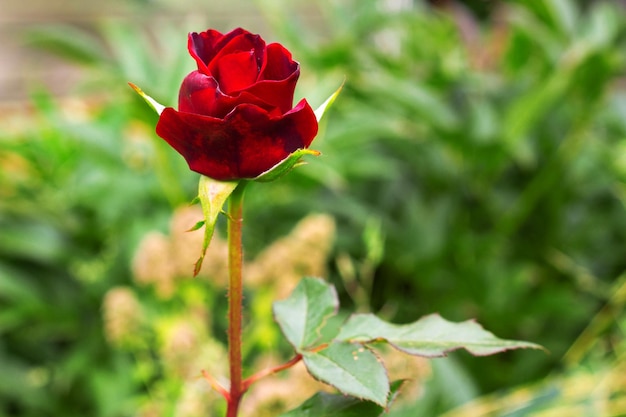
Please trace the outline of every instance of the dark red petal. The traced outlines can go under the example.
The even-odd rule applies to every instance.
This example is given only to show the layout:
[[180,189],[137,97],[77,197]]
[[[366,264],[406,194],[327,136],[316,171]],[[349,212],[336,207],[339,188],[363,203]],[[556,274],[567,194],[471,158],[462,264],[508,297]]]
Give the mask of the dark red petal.
[[237,28],[225,34],[212,29],[199,33],[193,32],[188,35],[188,49],[191,56],[196,60],[199,71],[209,75],[208,65],[215,57],[224,46],[234,38],[244,34],[248,34],[252,36],[249,32],[241,28]]
[[254,78],[258,78],[259,72],[265,58],[265,42],[259,35],[255,35],[244,31],[244,32],[228,40],[228,42],[220,42],[221,47],[208,65],[208,70],[210,74],[215,76],[219,83],[221,83],[221,77],[225,77],[228,75],[220,73],[219,62],[230,54],[236,54],[242,52],[248,52],[252,51],[256,64],[253,68]]
[[280,44],[272,43],[267,46],[266,51],[266,59],[261,70],[259,80],[284,80],[291,76],[294,72],[299,71],[299,64],[293,60],[290,52]]
[[[198,63],[199,72],[214,78],[218,84],[217,91],[222,93],[221,96],[234,96],[226,101],[235,105],[245,102],[236,97],[246,91],[257,98],[251,103],[258,104],[265,103],[264,108],[277,107],[282,114],[292,108],[294,92],[299,75],[299,64],[292,59],[291,53],[281,45],[276,43],[266,46],[261,38],[242,29],[236,29],[224,35],[212,29],[202,33],[190,33],[189,38],[189,51]],[[220,101],[221,112],[197,110],[193,112],[221,117],[226,114],[224,101]],[[201,93],[194,102],[197,109],[211,107],[207,105],[202,106],[199,99],[200,95],[207,95],[211,104],[214,100],[209,96],[213,93]],[[254,67],[254,61],[249,54],[252,50],[258,67]],[[179,104],[179,110],[184,110]],[[198,91],[199,87],[192,90]]]
[[245,91],[267,103],[272,106],[278,107],[282,113],[285,113],[291,109],[293,104],[293,98],[296,85],[299,75],[299,69],[284,80],[278,81],[262,81],[258,82],[247,89]]
[[283,160],[297,149],[307,148],[317,133],[317,122],[313,111],[306,101],[302,100],[294,109],[281,117],[271,117],[269,113],[257,106],[245,104],[239,106],[223,120],[194,114],[179,112],[171,108],[166,108],[161,115],[157,127],[157,133],[185,158],[191,170],[218,180],[230,180],[256,177]]
[[179,92],[179,102],[178,109],[182,112],[194,113],[206,115],[215,115],[216,101],[218,97],[217,87],[217,83],[214,78],[201,73],[197,71],[193,71],[184,79]]
[[224,120],[188,113],[178,112],[171,108],[166,108],[161,114],[156,127],[156,133],[185,158],[191,170],[218,180],[225,180],[235,178],[237,173],[237,166],[233,163],[232,158],[235,153],[232,148],[233,141],[229,140],[225,133],[225,124]]
[[260,36],[251,33],[244,29],[240,28],[237,28],[225,34],[224,34],[223,38],[219,39],[215,46],[217,50],[223,49],[229,43],[230,43],[232,39],[242,36],[256,38],[260,38]]
[[256,58],[253,50],[227,54],[216,61],[216,72],[219,76],[219,84],[220,88],[224,93],[229,94],[245,89],[255,83],[258,77],[258,70]]
[[207,31],[199,33],[193,32],[188,34],[188,49],[190,54],[196,61],[198,66],[198,70],[206,74],[208,73],[208,64],[213,58],[217,52],[216,46],[220,40],[224,38],[224,34],[212,29],[207,30]]
[[179,101],[178,110],[182,112],[191,113],[219,118],[223,118],[237,106],[244,103],[254,104],[268,111],[277,112],[279,116],[290,109],[291,102],[286,110],[279,109],[277,104],[265,102],[263,99],[245,91],[234,96],[224,94],[218,87],[216,82],[213,77],[207,76],[197,71],[193,71],[184,79],[179,92]]
[[254,178],[265,172],[282,161],[298,149],[308,148],[317,134],[318,127],[314,112],[304,99],[293,110],[279,119],[269,119],[264,113],[255,113],[256,107],[246,107],[241,110],[249,124],[248,129],[239,129],[242,138],[239,147],[239,173],[242,178]]
[[306,135],[302,134],[304,147],[299,148],[308,148],[318,133],[318,122],[314,111],[309,104],[306,99],[301,99],[293,109],[285,114],[284,118],[289,119],[298,127],[299,132],[310,132]]

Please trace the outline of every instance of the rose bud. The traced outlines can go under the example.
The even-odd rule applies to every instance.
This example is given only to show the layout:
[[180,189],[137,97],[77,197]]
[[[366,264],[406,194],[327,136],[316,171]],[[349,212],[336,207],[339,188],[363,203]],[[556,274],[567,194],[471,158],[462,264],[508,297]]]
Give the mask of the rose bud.
[[266,44],[262,38],[239,28],[225,34],[213,30],[189,34],[188,47],[191,56],[196,60],[198,69],[190,73],[183,81],[179,94],[178,110],[167,108],[163,110],[156,128],[157,133],[185,158],[191,170],[216,180],[225,181],[256,178],[286,160],[297,151],[307,149],[318,132],[318,123],[314,112],[305,99],[293,106],[294,91],[300,74],[299,64],[293,60],[290,52],[278,43]]

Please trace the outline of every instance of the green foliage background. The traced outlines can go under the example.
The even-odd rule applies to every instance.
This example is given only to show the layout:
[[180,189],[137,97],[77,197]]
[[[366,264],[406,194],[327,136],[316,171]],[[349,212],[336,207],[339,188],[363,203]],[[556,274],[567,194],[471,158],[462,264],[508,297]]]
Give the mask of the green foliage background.
[[[624,366],[624,297],[618,297],[626,267],[626,179],[625,10],[613,1],[579,7],[567,0],[512,1],[491,10],[479,20],[457,11],[434,10],[420,2],[405,2],[405,8],[393,10],[376,1],[320,1],[313,4],[321,20],[306,20],[308,2],[260,0],[255,4],[272,30],[265,38],[283,42],[303,65],[299,92],[317,106],[345,79],[345,87],[314,146],[324,154],[276,182],[251,186],[247,196],[246,247],[251,258],[310,212],[330,213],[337,221],[338,238],[328,267],[346,306],[371,311],[395,322],[408,322],[435,311],[450,320],[474,318],[499,337],[539,342],[552,353],[517,351],[489,358],[475,358],[460,353],[447,360],[435,361],[420,404],[395,413],[436,415],[483,394],[544,380],[548,385],[555,374]],[[147,373],[140,370],[143,361],[125,350],[111,347],[104,338],[101,307],[104,294],[115,285],[132,285],[130,265],[140,239],[151,229],[165,230],[173,209],[194,198],[198,175],[189,172],[181,159],[151,132],[157,118],[125,84],[131,80],[161,102],[174,104],[179,83],[193,64],[187,56],[184,24],[160,25],[152,30],[104,21],[94,33],[71,27],[51,27],[23,34],[32,46],[55,52],[85,68],[85,76],[70,104],[34,88],[29,110],[1,115],[0,139],[0,416],[132,416],[139,400],[164,373],[157,365]],[[206,297],[219,306],[221,288],[208,287]],[[608,304],[610,317],[593,326],[596,314]],[[338,260],[346,255],[355,272],[350,275]],[[159,310],[158,298],[147,291],[141,295]],[[128,140],[137,131],[153,138],[149,141]],[[198,31],[213,25],[209,18],[191,28]],[[256,340],[250,358],[264,345]]]

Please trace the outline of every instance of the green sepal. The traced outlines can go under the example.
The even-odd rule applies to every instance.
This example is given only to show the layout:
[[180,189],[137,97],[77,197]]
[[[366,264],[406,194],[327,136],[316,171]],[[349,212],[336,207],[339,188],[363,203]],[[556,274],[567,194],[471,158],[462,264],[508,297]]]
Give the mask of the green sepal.
[[214,232],[216,222],[219,215],[222,211],[223,205],[235,189],[241,183],[238,181],[218,181],[209,177],[201,175],[199,183],[199,192],[198,196],[201,204],[204,217],[204,224],[205,228],[203,244],[200,258],[196,262],[194,268],[194,277],[198,274],[202,266],[202,263]]
[[334,102],[340,93],[343,87],[344,83],[342,83],[340,87],[332,94],[327,98],[325,102],[321,105],[314,111],[316,118],[319,123],[327,111]]
[[166,107],[157,102],[157,101],[143,92],[139,87],[134,84],[129,82],[129,86],[144,99],[149,106],[159,115],[161,114]]
[[321,152],[309,149],[298,149],[292,153],[286,158],[268,170],[251,180],[261,182],[267,182],[275,180],[287,173],[296,166],[303,164],[301,158],[305,155],[310,155],[319,156]]
[[[275,180],[292,170],[295,167],[304,164],[300,159],[305,155],[310,155],[319,156],[321,152],[309,149],[298,149],[291,154],[286,158],[267,171],[252,179],[255,181],[262,182],[267,182]],[[335,101],[343,87],[343,82],[340,87],[319,106],[314,112],[317,122],[319,123],[326,112]]]
[[205,224],[205,220],[200,220],[202,221],[199,221],[193,226],[189,229],[188,228],[187,232],[190,232],[198,230]]

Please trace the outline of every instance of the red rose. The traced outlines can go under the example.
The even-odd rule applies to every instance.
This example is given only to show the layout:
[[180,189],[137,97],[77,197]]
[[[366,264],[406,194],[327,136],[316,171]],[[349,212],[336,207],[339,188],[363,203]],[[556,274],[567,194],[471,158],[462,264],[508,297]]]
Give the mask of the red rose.
[[298,149],[307,149],[317,133],[318,125],[314,112],[304,98],[293,108],[294,91],[300,71],[299,64],[293,60],[289,51],[277,43],[266,45],[262,38],[239,28],[224,35],[214,30],[189,34],[188,49],[199,67],[185,78],[180,89],[178,111],[172,108],[164,108],[156,128],[157,133],[185,158],[191,170],[214,179],[223,181],[257,177],[281,162]]

